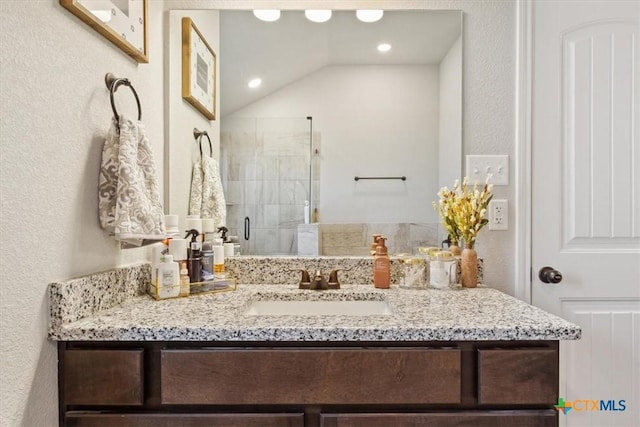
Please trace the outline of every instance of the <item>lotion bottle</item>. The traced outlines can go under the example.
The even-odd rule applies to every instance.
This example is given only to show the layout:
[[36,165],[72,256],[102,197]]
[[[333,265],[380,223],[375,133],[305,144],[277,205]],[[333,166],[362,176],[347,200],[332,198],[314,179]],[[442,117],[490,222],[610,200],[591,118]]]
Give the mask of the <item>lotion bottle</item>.
[[386,238],[380,236],[377,241],[378,243],[376,247],[376,253],[374,257],[374,288],[387,289],[390,287],[390,260],[387,249],[385,244]]
[[178,297],[180,293],[180,285],[179,268],[178,263],[174,262],[172,256],[168,254],[164,256],[164,262],[160,264],[157,275],[156,282],[156,293],[155,298],[160,299]]

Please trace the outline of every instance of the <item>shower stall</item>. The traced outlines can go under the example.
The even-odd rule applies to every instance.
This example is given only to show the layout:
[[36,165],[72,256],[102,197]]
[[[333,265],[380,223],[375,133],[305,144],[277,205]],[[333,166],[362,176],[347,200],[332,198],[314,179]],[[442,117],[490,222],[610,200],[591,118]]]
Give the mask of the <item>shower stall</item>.
[[221,124],[220,155],[221,174],[227,205],[227,225],[230,235],[237,235],[240,240],[242,255],[297,255],[297,229],[304,221],[305,202],[309,201],[312,213],[318,200],[317,169],[313,163],[317,151],[311,117],[285,118],[250,118],[226,117]]

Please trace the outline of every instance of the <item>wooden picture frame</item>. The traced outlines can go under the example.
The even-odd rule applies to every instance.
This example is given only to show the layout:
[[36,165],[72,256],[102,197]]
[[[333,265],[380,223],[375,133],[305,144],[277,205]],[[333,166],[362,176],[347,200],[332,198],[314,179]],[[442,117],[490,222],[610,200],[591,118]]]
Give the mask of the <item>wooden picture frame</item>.
[[216,54],[190,18],[185,16],[182,20],[182,96],[209,120],[216,120]]
[[148,63],[148,0],[128,0],[127,10],[122,10],[112,2],[108,0],[97,1],[93,0],[59,0],[60,4],[114,44],[139,63]]

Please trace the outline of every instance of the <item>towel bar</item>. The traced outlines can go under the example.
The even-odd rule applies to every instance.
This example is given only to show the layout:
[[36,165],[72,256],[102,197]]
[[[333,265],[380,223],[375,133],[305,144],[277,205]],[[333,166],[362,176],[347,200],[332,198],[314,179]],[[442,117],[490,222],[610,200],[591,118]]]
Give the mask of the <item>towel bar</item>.
[[406,181],[406,176],[394,177],[363,177],[355,176],[354,179],[355,181],[364,180],[399,180]]

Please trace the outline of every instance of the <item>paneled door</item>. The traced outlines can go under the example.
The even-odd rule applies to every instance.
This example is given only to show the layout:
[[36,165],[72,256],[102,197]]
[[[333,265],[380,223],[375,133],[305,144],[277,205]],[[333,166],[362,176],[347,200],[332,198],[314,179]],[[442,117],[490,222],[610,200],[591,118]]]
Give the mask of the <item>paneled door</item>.
[[640,1],[533,1],[532,149],[532,303],[580,325],[584,331],[581,341],[562,343],[560,396],[574,407],[559,415],[562,424],[569,426],[640,426],[640,30]]

